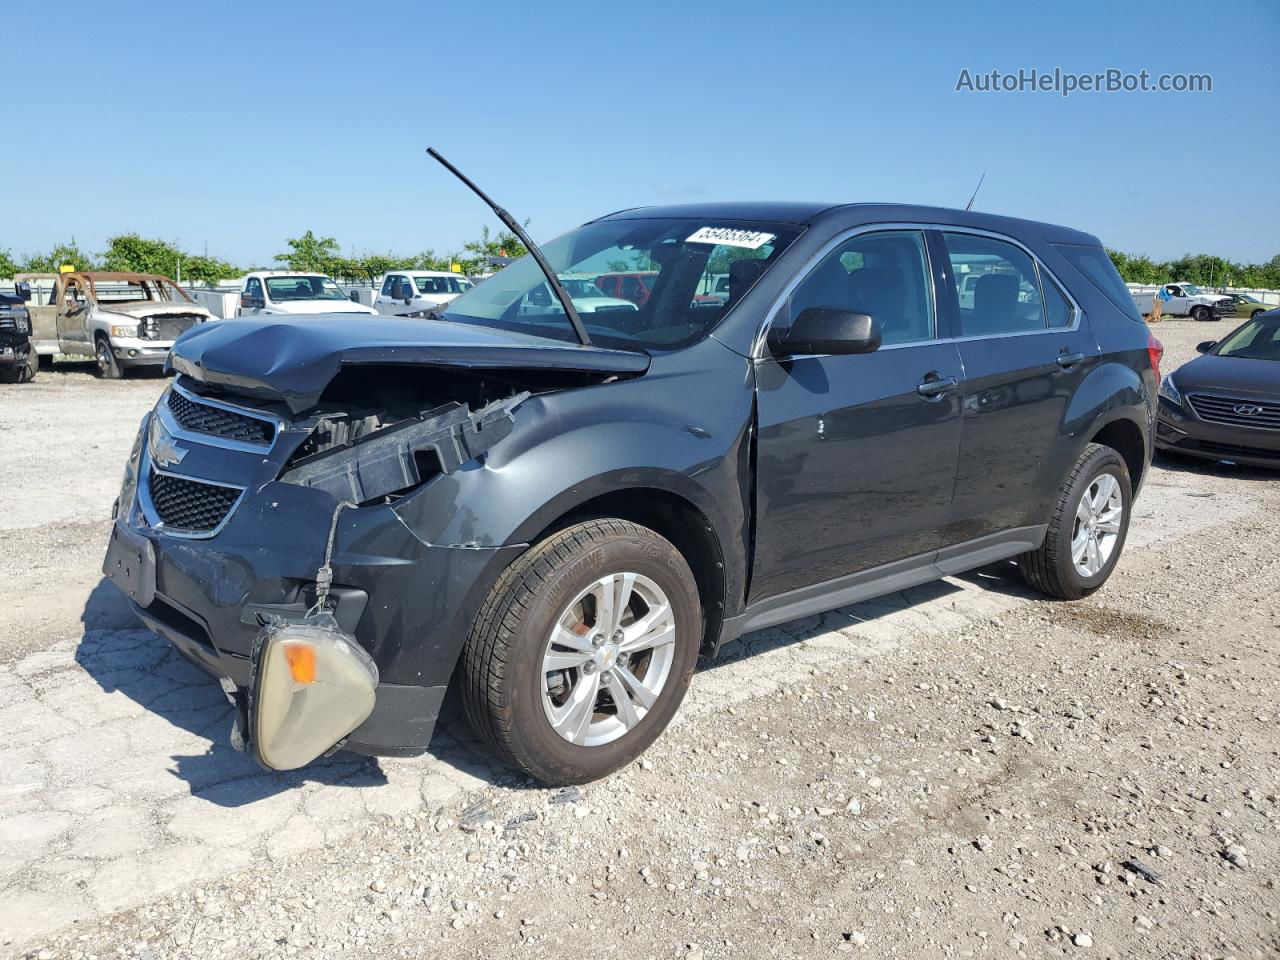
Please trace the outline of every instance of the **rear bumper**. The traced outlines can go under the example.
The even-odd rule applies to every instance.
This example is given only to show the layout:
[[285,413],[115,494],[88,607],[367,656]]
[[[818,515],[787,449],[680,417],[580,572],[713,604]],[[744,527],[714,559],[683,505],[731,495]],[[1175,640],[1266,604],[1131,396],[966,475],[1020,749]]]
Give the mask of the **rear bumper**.
[[1216,461],[1229,461],[1243,464],[1280,469],[1280,430],[1237,427],[1205,422],[1162,397],[1160,401],[1155,441],[1157,450]]
[[[254,648],[264,616],[301,617],[315,600],[315,573],[321,567],[335,500],[320,491],[274,481],[246,495],[215,536],[199,539],[164,534],[149,526],[130,482],[126,486],[103,572],[130,596],[141,621],[212,676],[230,679],[239,689],[250,686]],[[332,563],[336,620],[376,662],[380,679],[373,713],[350,737],[344,748],[377,755],[412,755],[426,750],[452,671],[479,606],[499,571],[524,547],[475,548],[431,545],[420,540],[388,505],[347,510],[340,516]],[[145,477],[150,466],[144,449],[130,467]],[[148,567],[144,577],[136,574],[140,554]]]

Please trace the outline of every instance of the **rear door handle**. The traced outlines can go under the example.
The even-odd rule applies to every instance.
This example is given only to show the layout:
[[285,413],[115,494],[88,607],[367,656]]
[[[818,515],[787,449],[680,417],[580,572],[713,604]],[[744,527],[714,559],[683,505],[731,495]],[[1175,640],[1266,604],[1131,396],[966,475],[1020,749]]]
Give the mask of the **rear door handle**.
[[917,393],[922,397],[930,400],[939,398],[952,391],[958,386],[958,380],[954,377],[941,378],[934,374],[930,374],[917,385]]
[[1057,359],[1058,365],[1064,369],[1068,369],[1082,362],[1085,358],[1085,354],[1078,352],[1074,353],[1064,353],[1059,355]]

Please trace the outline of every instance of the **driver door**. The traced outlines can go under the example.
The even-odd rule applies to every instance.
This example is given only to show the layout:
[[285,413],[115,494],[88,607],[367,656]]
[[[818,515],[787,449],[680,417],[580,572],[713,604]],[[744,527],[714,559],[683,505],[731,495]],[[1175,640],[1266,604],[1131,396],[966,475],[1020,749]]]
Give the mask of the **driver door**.
[[63,283],[57,313],[57,329],[63,352],[74,354],[92,355],[92,346],[89,341],[87,322],[90,312],[90,301],[85,282],[72,276]]
[[787,324],[804,309],[819,306],[870,314],[881,325],[882,346],[873,353],[841,356],[819,355],[764,359],[756,367],[758,434],[755,555],[749,601],[754,602],[901,561],[927,565],[936,554],[949,519],[960,448],[962,368],[957,344],[940,336],[933,295],[934,283],[923,231],[898,229],[856,234],[835,247],[796,287],[773,322]]

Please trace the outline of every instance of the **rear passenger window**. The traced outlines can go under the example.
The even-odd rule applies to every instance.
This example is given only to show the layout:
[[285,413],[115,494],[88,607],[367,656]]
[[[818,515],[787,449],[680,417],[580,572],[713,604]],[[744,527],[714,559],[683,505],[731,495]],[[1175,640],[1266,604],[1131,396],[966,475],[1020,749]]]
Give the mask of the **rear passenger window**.
[[1074,319],[1074,309],[1052,278],[1042,269],[1040,274],[1044,298],[1048,328],[1063,328],[1071,326]]
[[1047,325],[1036,266],[1029,255],[1013,244],[985,236],[957,233],[943,233],[956,287],[962,336],[987,336],[1043,330]]
[[1102,247],[1076,244],[1055,244],[1056,248],[1070,264],[1086,277],[1123,313],[1131,319],[1142,323],[1142,317],[1136,307],[1131,293],[1119,274],[1110,258]]
[[852,237],[832,251],[793,291],[789,305],[789,317],[794,318],[809,307],[824,307],[869,314],[880,324],[883,344],[906,343],[932,339],[934,335],[934,312],[923,235],[920,231],[885,231]]

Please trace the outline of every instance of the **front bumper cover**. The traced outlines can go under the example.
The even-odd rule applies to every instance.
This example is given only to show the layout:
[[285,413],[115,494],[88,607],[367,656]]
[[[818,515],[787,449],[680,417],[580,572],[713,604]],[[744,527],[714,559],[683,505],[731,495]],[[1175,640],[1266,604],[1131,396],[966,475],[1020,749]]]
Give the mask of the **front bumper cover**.
[[[243,689],[251,684],[254,642],[267,618],[300,619],[315,602],[315,574],[324,561],[326,539],[336,500],[324,491],[272,480],[249,490],[214,537],[198,539],[168,535],[151,527],[139,505],[151,467],[149,452],[141,439],[128,466],[103,572],[129,596],[141,620],[202,669]],[[457,658],[487,588],[523,546],[484,547],[429,544],[416,536],[391,506],[381,504],[342,512],[332,562],[336,620],[375,661],[380,679],[373,713],[345,742],[345,749],[377,755],[413,755],[426,749]],[[143,420],[140,437],[145,437],[152,414]]]
[[1155,436],[1156,448],[1162,451],[1216,461],[1229,461],[1242,464],[1280,469],[1280,430],[1239,427],[1206,422],[1182,407],[1161,396],[1159,403],[1157,426]]

